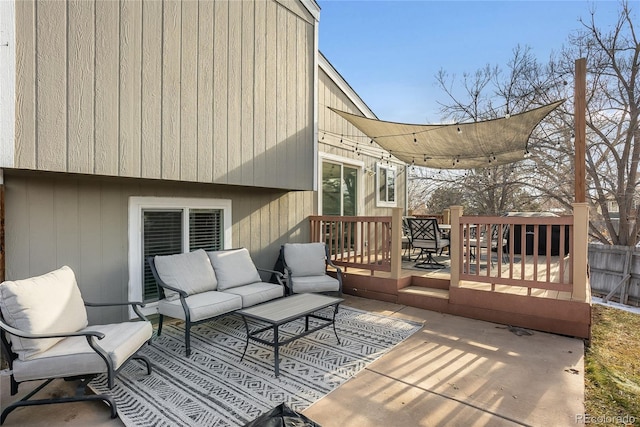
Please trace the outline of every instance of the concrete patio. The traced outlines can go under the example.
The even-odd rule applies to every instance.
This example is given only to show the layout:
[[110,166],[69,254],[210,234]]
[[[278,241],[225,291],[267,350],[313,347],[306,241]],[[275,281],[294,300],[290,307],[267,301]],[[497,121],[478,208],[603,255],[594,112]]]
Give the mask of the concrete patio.
[[[345,305],[386,315],[424,322],[423,328],[349,381],[307,409],[304,414],[325,427],[400,426],[449,426],[576,425],[576,415],[584,414],[583,340],[534,331],[532,335],[521,335],[505,326],[416,308],[346,295]],[[17,409],[9,415],[4,425],[50,426],[55,425],[82,426],[123,426],[119,419],[110,419],[108,410],[100,403],[71,403]],[[1,388],[0,401],[3,408],[16,398],[10,396],[8,377],[4,374],[0,378]],[[74,392],[70,384],[59,381],[42,392],[61,394]],[[23,396],[30,388],[23,385],[17,397]]]

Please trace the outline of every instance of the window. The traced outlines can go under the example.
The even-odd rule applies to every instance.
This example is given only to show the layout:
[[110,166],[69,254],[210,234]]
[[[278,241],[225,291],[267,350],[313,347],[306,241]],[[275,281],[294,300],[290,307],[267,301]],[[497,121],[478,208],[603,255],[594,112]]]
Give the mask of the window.
[[358,203],[358,168],[352,166],[326,161],[322,161],[322,215],[342,215],[353,216],[357,215]]
[[[131,197],[129,204],[129,278],[129,299],[149,303],[156,302],[158,297],[156,285],[146,259],[149,256],[189,252],[198,249],[203,249],[208,251],[229,248],[231,243],[231,200],[141,197]],[[151,303],[152,309],[146,311],[151,313],[155,309]]]
[[377,171],[376,175],[377,181],[377,192],[376,201],[378,207],[395,207],[397,206],[395,190],[396,178],[396,170],[394,166],[384,166],[380,164],[377,164]]

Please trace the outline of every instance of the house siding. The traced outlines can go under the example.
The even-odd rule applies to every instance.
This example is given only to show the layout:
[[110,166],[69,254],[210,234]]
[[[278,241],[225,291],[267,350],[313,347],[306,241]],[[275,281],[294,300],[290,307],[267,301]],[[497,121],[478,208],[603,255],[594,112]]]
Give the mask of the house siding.
[[16,127],[12,153],[4,167],[33,170],[306,190],[313,190],[313,109],[315,20],[299,1],[158,1],[152,0],[51,2],[26,0],[15,2],[16,40]]
[[[57,173],[4,171],[5,199],[6,280],[13,280],[36,276],[66,265],[74,270],[84,298],[89,301],[126,301],[128,297],[129,270],[128,265],[128,199],[133,196],[226,199],[232,200],[232,247],[247,247],[258,267],[273,268],[280,246],[286,242],[307,242],[309,237],[308,214],[316,210],[315,192],[306,191],[289,191],[235,186],[105,177],[92,177]],[[126,309],[97,310],[91,323],[125,319]]]
[[[319,105],[318,118],[319,152],[363,163],[365,169],[376,171],[376,164],[380,163],[396,167],[396,195],[397,207],[406,208],[406,174],[405,165],[401,163],[388,162],[388,154],[375,143],[371,144],[369,138],[350,123],[332,111],[328,107],[335,108],[355,114],[364,115],[350,98],[321,67],[318,78],[318,101]],[[391,215],[391,209],[387,207],[376,207],[376,175],[364,173],[361,180],[364,195],[363,210],[359,215]],[[384,159],[375,153],[384,153]],[[354,151],[357,146],[359,151]]]

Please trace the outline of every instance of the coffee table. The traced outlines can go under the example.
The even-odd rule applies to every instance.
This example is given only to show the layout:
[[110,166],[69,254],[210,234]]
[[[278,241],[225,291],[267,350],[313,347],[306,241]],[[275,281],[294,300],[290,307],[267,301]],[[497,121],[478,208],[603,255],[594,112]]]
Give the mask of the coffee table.
[[[336,298],[317,294],[305,293],[282,298],[237,311],[236,313],[242,316],[247,332],[247,339],[241,361],[245,356],[250,340],[270,346],[274,348],[274,361],[275,377],[279,376],[279,347],[332,324],[338,344],[340,343],[335,327],[335,317],[340,303],[345,301],[341,298]],[[285,324],[305,317],[305,328],[303,332],[282,340],[279,339],[279,327]],[[327,317],[316,314],[318,310],[334,306],[333,317]],[[268,325],[251,331],[249,325],[249,320]],[[273,340],[268,340],[259,336],[269,330],[273,330]],[[319,324],[310,327],[309,318],[320,320]]]

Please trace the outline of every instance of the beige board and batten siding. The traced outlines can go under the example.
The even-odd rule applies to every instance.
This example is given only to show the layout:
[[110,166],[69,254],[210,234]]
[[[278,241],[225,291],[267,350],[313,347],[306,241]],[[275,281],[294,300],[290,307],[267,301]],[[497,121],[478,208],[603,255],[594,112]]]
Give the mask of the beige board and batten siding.
[[313,189],[314,57],[315,19],[299,1],[160,1],[152,0],[52,2],[23,0],[15,2],[16,40],[16,127],[11,168],[35,170],[307,190]]
[[[381,154],[386,152],[375,143],[371,144],[370,139],[354,126],[332,111],[328,107],[334,108],[353,113],[375,118],[371,111],[364,112],[353,102],[353,97],[359,97],[352,90],[345,81],[335,82],[342,79],[327,61],[324,66],[320,67],[318,79],[318,122],[319,151],[331,155],[364,163],[365,170],[376,172],[376,164],[380,162],[387,166],[387,153],[382,161]],[[391,215],[390,207],[376,207],[376,176],[372,173],[362,172],[362,178],[364,202],[362,215],[374,216],[381,215]],[[396,167],[396,193],[397,207],[404,207],[406,203],[406,192],[405,165],[391,162],[390,165]],[[327,74],[326,67],[332,75]],[[351,92],[350,96],[345,91]]]
[[[5,171],[6,207],[5,215],[6,245],[6,278],[10,281],[39,275],[68,264],[74,271],[84,298],[89,301],[124,301],[128,299],[128,211],[129,199],[134,196],[227,199],[232,200],[232,241],[230,247],[247,247],[258,267],[273,268],[280,246],[286,242],[306,242],[309,234],[308,214],[316,209],[315,193],[310,191],[288,191],[284,190],[150,180],[25,171]],[[96,322],[122,320],[127,316],[126,309],[117,308],[112,310],[92,310],[89,315],[102,316],[91,320]]]

